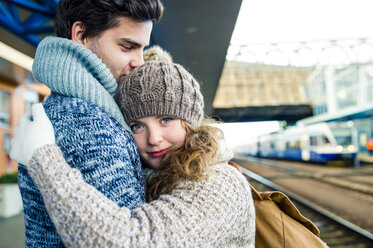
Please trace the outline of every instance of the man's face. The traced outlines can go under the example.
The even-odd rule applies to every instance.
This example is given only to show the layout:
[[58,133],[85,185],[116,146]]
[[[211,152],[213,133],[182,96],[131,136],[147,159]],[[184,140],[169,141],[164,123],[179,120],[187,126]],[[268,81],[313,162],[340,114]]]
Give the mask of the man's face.
[[153,25],[151,21],[139,22],[127,17],[118,17],[119,24],[118,26],[105,30],[99,37],[87,38],[83,45],[97,55],[110,70],[117,82],[128,74],[134,69],[144,64],[143,55],[143,50],[149,43],[151,31]]

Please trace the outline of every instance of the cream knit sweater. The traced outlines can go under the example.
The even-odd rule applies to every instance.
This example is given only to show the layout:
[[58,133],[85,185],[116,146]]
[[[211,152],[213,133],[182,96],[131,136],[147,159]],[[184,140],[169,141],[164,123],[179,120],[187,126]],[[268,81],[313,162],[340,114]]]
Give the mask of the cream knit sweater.
[[93,187],[84,182],[78,170],[70,168],[65,161],[57,145],[45,145],[36,151],[28,169],[31,176],[37,185],[42,195],[49,214],[66,247],[254,247],[255,233],[255,212],[250,189],[247,181],[238,171],[224,162],[220,162],[212,167],[212,176],[205,180],[198,182],[187,180],[179,185],[169,194],[162,195],[159,199],[143,205],[132,211],[126,208],[120,208]]

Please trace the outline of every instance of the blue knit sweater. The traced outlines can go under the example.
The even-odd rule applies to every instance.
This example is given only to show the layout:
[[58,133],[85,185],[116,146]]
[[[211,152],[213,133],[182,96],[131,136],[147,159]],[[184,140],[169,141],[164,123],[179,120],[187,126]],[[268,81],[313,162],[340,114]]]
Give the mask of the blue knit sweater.
[[[117,107],[111,96],[115,93],[113,82],[115,81],[109,71],[95,55],[88,50],[74,42],[62,38],[48,37],[39,46],[35,58],[33,69],[34,76],[38,80],[44,79],[48,87],[53,83],[52,93],[43,104],[46,113],[52,122],[56,137],[56,143],[61,149],[67,162],[71,167],[79,169],[85,181],[95,187],[108,198],[116,202],[120,207],[124,206],[133,209],[145,202],[144,178],[137,149],[131,134],[118,116]],[[41,194],[28,174],[26,167],[20,164],[18,173],[19,181],[24,207],[26,234],[26,247],[63,247],[62,242],[45,208]],[[97,90],[85,91],[82,95],[82,86]],[[69,92],[60,90],[67,88]],[[89,59],[87,64],[87,54]]]

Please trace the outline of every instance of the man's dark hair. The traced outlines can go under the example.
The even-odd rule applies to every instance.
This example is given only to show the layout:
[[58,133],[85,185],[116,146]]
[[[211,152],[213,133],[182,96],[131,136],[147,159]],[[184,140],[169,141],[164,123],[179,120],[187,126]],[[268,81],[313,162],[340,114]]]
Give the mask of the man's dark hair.
[[128,17],[140,22],[147,21],[151,21],[155,23],[159,22],[163,14],[163,6],[160,0],[60,0],[58,6],[55,22],[55,32],[58,37],[61,37],[71,39],[71,29],[74,22],[81,21],[85,28],[82,38],[95,37],[99,36],[102,32],[119,24],[118,17]]

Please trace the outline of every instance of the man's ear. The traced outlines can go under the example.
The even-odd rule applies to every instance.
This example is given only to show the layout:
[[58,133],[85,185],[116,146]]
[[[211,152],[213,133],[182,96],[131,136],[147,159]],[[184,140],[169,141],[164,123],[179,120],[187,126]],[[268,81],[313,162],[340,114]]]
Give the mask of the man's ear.
[[82,45],[85,45],[85,41],[82,37],[85,29],[84,25],[81,21],[77,21],[73,23],[71,30],[71,40],[77,42]]

